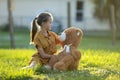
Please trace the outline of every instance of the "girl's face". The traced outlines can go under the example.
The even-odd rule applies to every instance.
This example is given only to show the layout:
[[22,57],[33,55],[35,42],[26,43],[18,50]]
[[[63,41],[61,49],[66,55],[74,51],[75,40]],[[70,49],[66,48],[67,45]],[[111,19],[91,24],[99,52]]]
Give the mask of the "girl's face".
[[51,30],[52,28],[52,20],[50,16],[47,22],[43,22],[43,28],[45,28],[47,30]]

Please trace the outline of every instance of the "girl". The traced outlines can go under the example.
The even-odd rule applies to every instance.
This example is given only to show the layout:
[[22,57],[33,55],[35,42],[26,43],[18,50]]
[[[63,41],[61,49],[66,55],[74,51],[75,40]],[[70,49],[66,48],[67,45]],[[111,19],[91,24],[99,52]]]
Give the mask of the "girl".
[[49,61],[49,60],[53,54],[55,54],[57,50],[56,45],[61,43],[61,42],[58,37],[54,32],[50,31],[51,30],[53,18],[51,14],[47,12],[43,12],[45,13],[38,14],[40,15],[34,19],[33,20],[31,26],[32,27],[31,34],[31,41],[30,43],[34,44],[36,49],[37,49],[37,52],[36,53],[32,55],[32,58],[29,64],[31,65],[28,66],[23,68],[31,67],[29,68],[31,68],[35,66],[37,64],[35,63],[40,63],[42,65],[46,65]]

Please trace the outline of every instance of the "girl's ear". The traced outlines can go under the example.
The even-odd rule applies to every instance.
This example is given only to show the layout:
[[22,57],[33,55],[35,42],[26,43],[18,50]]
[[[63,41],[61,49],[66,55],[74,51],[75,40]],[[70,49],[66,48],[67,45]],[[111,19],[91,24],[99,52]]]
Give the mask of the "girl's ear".
[[44,22],[42,22],[41,25],[42,27],[44,24]]
[[46,25],[46,22],[42,22],[41,25],[42,26]]

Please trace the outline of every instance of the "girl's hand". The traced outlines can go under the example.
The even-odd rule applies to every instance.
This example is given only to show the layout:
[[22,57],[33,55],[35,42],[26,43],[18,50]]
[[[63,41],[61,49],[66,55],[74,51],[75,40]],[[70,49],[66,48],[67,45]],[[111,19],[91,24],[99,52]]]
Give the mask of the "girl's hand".
[[43,58],[51,58],[51,55],[50,55],[43,53],[38,54]]

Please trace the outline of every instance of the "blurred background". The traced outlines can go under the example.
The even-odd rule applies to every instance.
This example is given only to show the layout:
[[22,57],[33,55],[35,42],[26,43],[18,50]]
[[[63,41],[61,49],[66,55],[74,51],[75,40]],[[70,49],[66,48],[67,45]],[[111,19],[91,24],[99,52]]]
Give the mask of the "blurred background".
[[37,14],[43,12],[47,12],[45,11],[52,13],[54,17],[54,20],[52,30],[58,34],[62,32],[65,29],[72,26],[73,27],[77,27],[82,29],[84,33],[83,39],[81,43],[81,47],[85,49],[86,48],[98,48],[102,49],[106,48],[110,49],[115,48],[118,50],[120,50],[119,46],[120,44],[120,5],[119,0],[0,0],[0,48],[26,48],[30,49],[34,47],[32,46],[30,46],[29,43],[30,39],[29,35],[30,29],[30,25],[32,20]]

